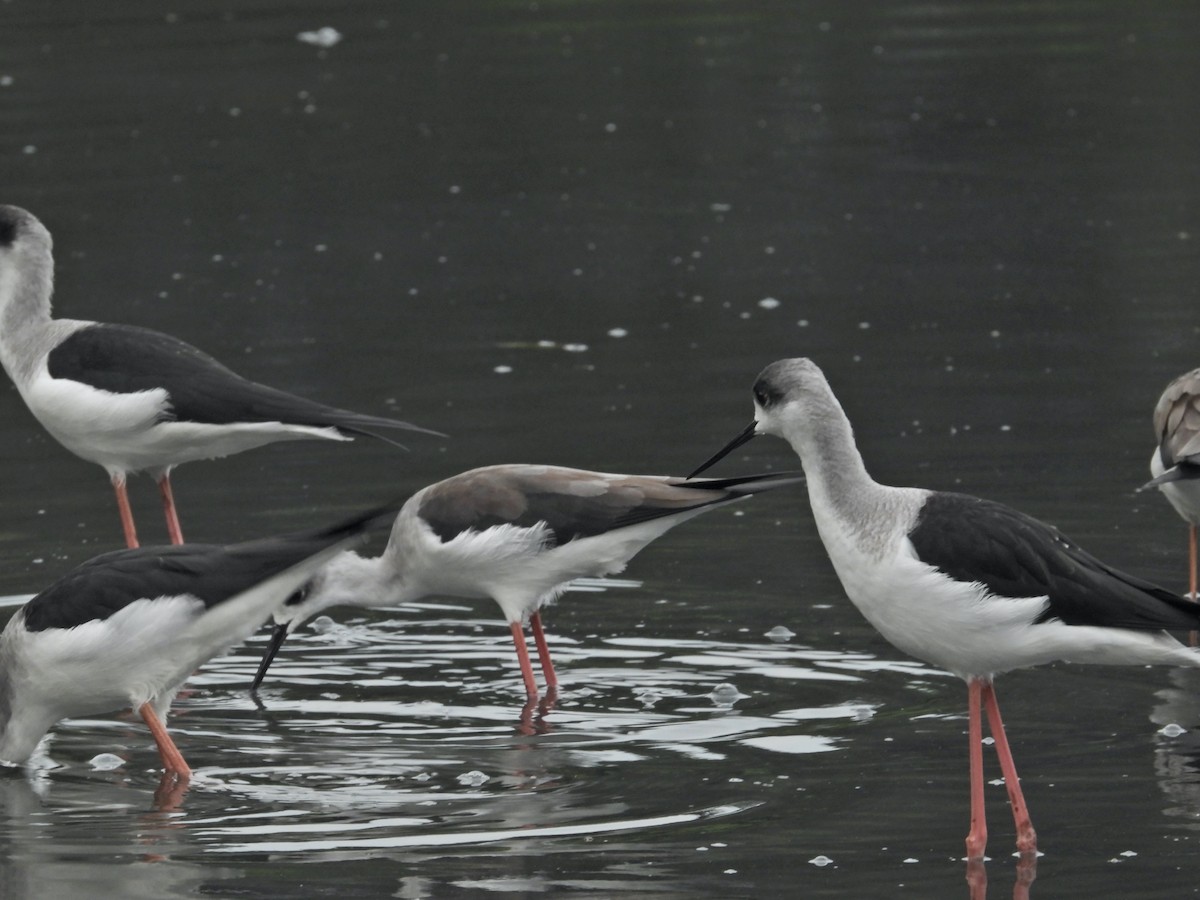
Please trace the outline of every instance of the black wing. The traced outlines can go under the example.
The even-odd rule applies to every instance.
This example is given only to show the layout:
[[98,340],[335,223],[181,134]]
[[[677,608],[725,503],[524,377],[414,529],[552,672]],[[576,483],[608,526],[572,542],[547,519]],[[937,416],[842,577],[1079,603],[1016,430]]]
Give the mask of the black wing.
[[244,422],[278,422],[317,427],[333,427],[348,433],[375,436],[371,429],[427,430],[399,420],[366,415],[330,407],[245,379],[202,351],[172,336],[141,327],[96,323],[75,331],[49,353],[48,366],[51,377],[76,381],[117,394],[160,389],[167,390],[170,406],[168,420],[213,424]]
[[1013,598],[1049,596],[1049,606],[1038,620],[1059,619],[1070,625],[1092,625],[1147,630],[1195,628],[1200,622],[1200,606],[1156,585],[1106,565],[1048,525],[1002,504],[954,493],[933,493],[926,500],[910,537],[919,558],[959,581],[983,583],[994,595]]
[[186,595],[200,599],[207,609],[213,607],[334,544],[363,532],[378,520],[393,516],[396,503],[367,512],[328,528],[226,546],[195,544],[113,551],[88,560],[24,605],[24,623],[27,630],[70,629],[91,621],[105,619],[136,600]]
[[644,476],[617,476],[560,467],[511,465],[480,468],[446,480],[427,490],[418,512],[443,542],[467,530],[479,531],[506,524],[529,528],[542,523],[552,531],[555,543],[601,534],[626,526],[732,500],[755,492],[796,483],[802,479],[791,473],[749,476],[729,479],[663,479]]

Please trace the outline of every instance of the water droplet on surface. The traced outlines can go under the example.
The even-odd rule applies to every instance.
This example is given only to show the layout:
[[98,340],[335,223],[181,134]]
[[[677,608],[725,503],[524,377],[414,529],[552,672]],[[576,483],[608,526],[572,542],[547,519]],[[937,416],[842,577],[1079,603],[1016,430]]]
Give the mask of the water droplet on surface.
[[742,695],[733,684],[727,683],[722,683],[717,686],[711,691],[709,696],[712,701],[719,706],[732,707]]
[[457,781],[461,784],[474,787],[480,786],[490,780],[488,776],[477,770],[472,771],[462,774],[457,777]]
[[125,760],[115,754],[109,753],[100,753],[88,761],[93,770],[100,771],[111,771],[119,768],[125,765]]
[[1185,733],[1186,729],[1176,723],[1170,723],[1159,729],[1159,733],[1167,737],[1177,737]]
[[795,632],[782,625],[777,625],[764,634],[769,639],[776,642],[784,642],[789,640],[795,636]]
[[820,867],[827,866],[833,864],[833,860],[825,855],[819,855],[807,861],[811,864]]
[[315,30],[299,32],[295,37],[298,41],[322,48],[329,48],[340,42],[344,35],[329,25]]

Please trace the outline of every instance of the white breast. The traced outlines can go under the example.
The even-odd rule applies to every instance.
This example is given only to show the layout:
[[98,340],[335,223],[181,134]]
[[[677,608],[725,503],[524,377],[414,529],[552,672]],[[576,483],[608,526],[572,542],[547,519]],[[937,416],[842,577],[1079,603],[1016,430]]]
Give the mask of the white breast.
[[[1159,490],[1181,517],[1187,522],[1194,525],[1200,525],[1200,480],[1180,480],[1166,483],[1159,486]],[[1150,469],[1153,477],[1159,477],[1165,470],[1157,449],[1151,456]]]

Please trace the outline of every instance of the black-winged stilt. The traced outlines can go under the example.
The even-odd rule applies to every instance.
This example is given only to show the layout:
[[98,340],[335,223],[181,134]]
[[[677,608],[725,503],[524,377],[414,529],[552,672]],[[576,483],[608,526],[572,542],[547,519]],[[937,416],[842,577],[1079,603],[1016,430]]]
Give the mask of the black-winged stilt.
[[97,556],[61,578],[14,613],[0,637],[0,762],[15,765],[26,762],[44,735],[62,718],[103,713],[129,706],[141,715],[153,735],[166,772],[185,782],[192,772],[163,725],[175,694],[198,666],[249,636],[328,560],[357,540],[370,525],[394,511],[395,505],[371,511],[329,528],[225,546],[197,544],[120,550]]
[[848,597],[879,632],[899,649],[962,677],[968,684],[971,785],[971,825],[967,840],[967,858],[981,859],[986,845],[980,707],[985,707],[1015,818],[1019,851],[1036,852],[1036,837],[1024,800],[995,697],[993,676],[1010,670],[1058,660],[1106,664],[1163,664],[1200,667],[1200,655],[1165,632],[1195,628],[1200,620],[1200,610],[1180,596],[1105,565],[1049,526],[1001,504],[959,494],[880,485],[867,473],[848,420],[820,369],[808,359],[789,359],[766,366],[754,385],[755,418],[751,425],[697,470],[697,474],[759,433],[786,438],[801,459],[817,529]]
[[148,470],[159,484],[171,543],[183,542],[171,489],[170,470],[183,462],[223,456],[275,442],[302,439],[350,440],[356,435],[379,437],[378,429],[397,429],[438,434],[405,422],[328,407],[242,378],[203,352],[169,335],[138,327],[50,317],[54,267],[51,234],[34,215],[14,206],[0,206],[0,361],[36,418],[68,450],[105,468],[114,487],[127,546],[137,547],[136,531],[125,487],[127,474]]
[[253,684],[256,690],[286,635],[322,609],[339,605],[387,607],[433,595],[495,600],[509,624],[528,698],[539,696],[522,627],[529,621],[548,691],[553,692],[558,684],[542,628],[540,609],[557,597],[572,579],[619,573],[637,552],[676,525],[706,511],[759,492],[799,482],[795,473],[690,481],[681,478],[611,474],[544,465],[499,465],[470,470],[420,490],[401,507],[383,555],[371,559],[349,551],[331,560],[303,593],[275,612],[276,630]]
[[1200,525],[1200,369],[1195,369],[1176,378],[1168,385],[1156,404],[1153,419],[1158,445],[1151,458],[1150,467],[1153,478],[1142,489],[1156,486],[1188,525],[1189,593],[1193,600],[1200,600],[1198,576],[1197,530]]

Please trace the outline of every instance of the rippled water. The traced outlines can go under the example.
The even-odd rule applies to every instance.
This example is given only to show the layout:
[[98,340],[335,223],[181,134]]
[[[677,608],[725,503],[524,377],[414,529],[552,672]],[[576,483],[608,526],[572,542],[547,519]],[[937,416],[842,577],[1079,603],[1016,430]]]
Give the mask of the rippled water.
[[[309,526],[479,464],[526,461],[635,472],[686,472],[747,422],[753,375],[778,356],[811,355],[826,369],[879,479],[982,493],[1053,522],[1102,558],[1175,588],[1183,588],[1183,527],[1161,498],[1132,492],[1147,476],[1152,405],[1169,378],[1197,365],[1197,84],[1199,9],[1185,4],[721,2],[276,3],[0,3],[0,200],[31,208],[56,236],[58,314],[139,324],[176,333],[255,378],[334,404],[411,419],[454,437],[413,440],[408,455],[382,445],[278,446],[175,473],[185,535],[213,542]],[[257,706],[245,692],[265,636],[200,670],[170,721],[196,776],[186,794],[160,792],[153,746],[139,721],[111,716],[63,723],[33,774],[0,777],[0,897],[259,897],[961,897],[969,891],[962,854],[968,818],[964,686],[888,648],[843,598],[797,490],[714,512],[669,534],[632,563],[629,579],[567,594],[546,619],[563,686],[554,704],[527,710],[507,631],[491,604],[430,603],[335,618],[288,641]],[[1173,897],[1197,892],[1200,706],[1195,673],[1057,666],[1005,676],[997,688],[1044,855],[1033,872],[1017,871],[1002,785],[990,784],[990,895]],[[0,390],[0,595],[25,596],[120,538],[105,476],[54,445],[7,386]],[[729,472],[795,466],[786,446],[759,440],[724,464]],[[163,539],[151,482],[131,487],[144,539]],[[329,26],[342,38],[323,48],[297,36]]]

